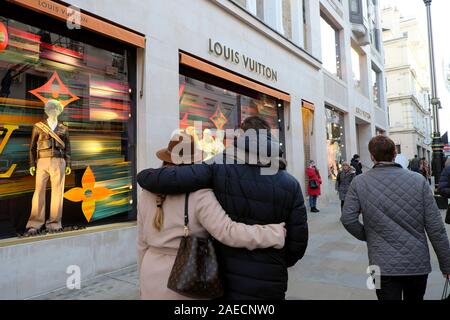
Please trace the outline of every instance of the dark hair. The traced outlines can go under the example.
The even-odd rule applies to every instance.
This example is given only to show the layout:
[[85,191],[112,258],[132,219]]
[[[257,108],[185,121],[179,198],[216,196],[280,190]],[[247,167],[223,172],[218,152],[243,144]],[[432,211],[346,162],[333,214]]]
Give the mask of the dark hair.
[[382,161],[386,162],[390,162],[394,159],[396,151],[395,144],[391,139],[383,135],[379,135],[371,139],[369,143],[369,151],[376,161],[380,162]]
[[353,159],[356,159],[361,157],[357,154],[356,153],[353,157]]
[[250,129],[258,130],[265,129],[269,131],[270,131],[271,128],[267,121],[262,118],[258,116],[250,116],[243,121],[241,125],[241,129],[245,131],[249,130]]

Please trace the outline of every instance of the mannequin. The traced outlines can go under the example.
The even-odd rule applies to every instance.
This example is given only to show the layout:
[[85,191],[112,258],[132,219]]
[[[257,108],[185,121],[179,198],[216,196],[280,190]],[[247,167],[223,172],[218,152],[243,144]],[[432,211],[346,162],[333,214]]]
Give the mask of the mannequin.
[[[70,161],[71,152],[68,128],[62,124],[58,123],[58,117],[63,111],[63,107],[59,101],[55,100],[48,100],[45,105],[45,112],[47,116],[47,120],[42,122],[36,123],[33,128],[30,149],[30,167],[29,171],[31,176],[36,176],[36,186],[32,201],[32,208],[30,217],[27,226],[27,230],[24,236],[33,236],[39,234],[44,222],[46,225],[46,230],[50,233],[62,232],[62,227],[61,223],[65,176],[71,174]],[[50,218],[46,223],[45,218],[45,196],[48,179],[51,181],[51,201]]]

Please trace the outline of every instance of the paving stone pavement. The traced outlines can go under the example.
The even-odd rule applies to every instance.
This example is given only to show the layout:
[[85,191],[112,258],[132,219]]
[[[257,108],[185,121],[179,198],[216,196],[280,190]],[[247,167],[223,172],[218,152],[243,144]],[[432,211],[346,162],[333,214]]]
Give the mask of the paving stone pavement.
[[[287,299],[292,300],[329,300],[376,300],[375,292],[366,288],[366,269],[368,265],[367,251],[365,243],[358,241],[348,234],[339,222],[340,214],[339,202],[335,201],[329,205],[321,208],[320,214],[308,213],[309,218],[310,238],[308,249],[303,259],[295,266],[289,270],[289,279]],[[82,283],[82,288],[78,290],[61,289],[33,299],[41,300],[128,300],[139,299],[138,274],[135,265]],[[431,249],[433,271],[430,276],[426,295],[426,299],[440,299],[444,283],[443,277],[439,271],[436,256]],[[450,235],[450,229],[447,224],[447,231]]]

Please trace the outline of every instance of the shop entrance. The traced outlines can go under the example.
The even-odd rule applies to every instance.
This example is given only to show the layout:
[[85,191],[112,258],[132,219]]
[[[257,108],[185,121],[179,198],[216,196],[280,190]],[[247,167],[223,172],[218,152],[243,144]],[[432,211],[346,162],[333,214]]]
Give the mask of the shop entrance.
[[372,136],[371,128],[370,123],[356,117],[355,120],[356,124],[357,148],[357,152],[360,156],[360,160],[363,166],[367,168],[371,166],[371,158],[368,149],[368,144]]

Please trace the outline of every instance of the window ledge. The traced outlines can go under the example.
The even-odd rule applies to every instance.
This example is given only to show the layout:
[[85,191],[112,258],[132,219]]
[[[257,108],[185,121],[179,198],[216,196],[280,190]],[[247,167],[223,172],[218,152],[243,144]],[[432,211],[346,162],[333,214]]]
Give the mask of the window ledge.
[[64,238],[86,234],[111,230],[124,228],[135,227],[138,223],[135,221],[131,221],[129,222],[125,222],[106,225],[90,227],[84,229],[72,231],[67,231],[62,233],[42,235],[33,237],[21,238],[16,237],[14,238],[9,238],[0,240],[0,247],[6,247],[16,245],[29,243],[33,242],[49,240],[53,239]]

